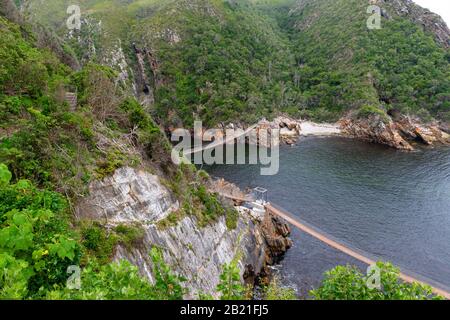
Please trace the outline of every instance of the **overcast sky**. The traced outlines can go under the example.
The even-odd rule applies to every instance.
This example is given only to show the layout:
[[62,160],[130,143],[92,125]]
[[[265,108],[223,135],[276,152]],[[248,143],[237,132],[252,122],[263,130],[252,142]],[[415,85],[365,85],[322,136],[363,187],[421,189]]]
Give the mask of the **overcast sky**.
[[425,8],[427,8],[443,17],[449,27],[450,25],[450,1],[448,0],[415,0],[413,1]]

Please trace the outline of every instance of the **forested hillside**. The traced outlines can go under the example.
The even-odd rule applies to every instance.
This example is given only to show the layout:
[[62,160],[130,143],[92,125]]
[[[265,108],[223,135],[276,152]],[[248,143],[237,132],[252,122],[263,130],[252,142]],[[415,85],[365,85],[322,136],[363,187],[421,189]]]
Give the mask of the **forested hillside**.
[[438,43],[432,29],[424,28],[421,23],[416,23],[415,19],[425,20],[427,16],[421,17],[422,12],[415,5],[405,1],[371,1],[382,8],[381,29],[368,29],[366,22],[371,15],[367,13],[368,1],[360,0],[339,0],[335,1],[323,0],[300,1],[290,9],[287,19],[282,21],[290,35],[297,59],[301,80],[301,89],[306,101],[306,107],[322,114],[328,112],[339,114],[348,110],[368,106],[386,111],[392,108],[399,109],[402,113],[419,115],[428,121],[430,115],[449,120],[450,102],[450,77],[448,28],[446,43]]
[[[182,284],[184,279],[174,274],[164,262],[162,253],[158,248],[150,246],[145,250],[153,264],[152,270],[155,280],[152,285],[139,271],[137,267],[124,260],[112,261],[117,246],[130,247],[143,239],[143,225],[121,224],[109,225],[92,220],[74,219],[74,205],[86,195],[89,183],[110,176],[120,167],[143,168],[160,177],[184,206],[166,222],[175,224],[178,216],[192,215],[202,224],[212,223],[224,215],[230,229],[235,228],[237,216],[235,212],[220,204],[215,196],[206,191],[200,175],[190,166],[177,167],[170,160],[170,145],[163,133],[133,96],[128,95],[127,90],[116,82],[117,73],[109,67],[88,63],[79,72],[61,63],[52,51],[37,46],[37,38],[27,23],[15,24],[1,15],[0,21],[0,165],[0,299],[181,299],[188,290]],[[66,94],[75,90],[78,94],[78,101],[75,106],[68,103]],[[76,281],[68,283],[71,273]]]
[[[67,37],[81,60],[87,56],[106,63],[111,60],[119,40],[137,82],[142,82],[135,52],[136,47],[151,54],[151,62],[144,68],[150,83],[152,114],[165,125],[191,125],[194,118],[200,118],[211,124],[230,121],[255,122],[262,116],[271,117],[281,112],[321,120],[336,120],[353,110],[362,109],[361,114],[397,109],[428,121],[433,117],[448,120],[450,102],[448,29],[439,18],[407,1],[327,0],[228,1],[198,0],[168,1],[159,0],[126,2],[92,0],[81,3],[83,24],[79,34],[67,31],[65,24],[67,1],[48,1],[32,0],[26,7],[26,12],[36,20],[57,29],[59,34]],[[367,26],[369,4],[378,4],[382,9],[381,30],[371,30]]]

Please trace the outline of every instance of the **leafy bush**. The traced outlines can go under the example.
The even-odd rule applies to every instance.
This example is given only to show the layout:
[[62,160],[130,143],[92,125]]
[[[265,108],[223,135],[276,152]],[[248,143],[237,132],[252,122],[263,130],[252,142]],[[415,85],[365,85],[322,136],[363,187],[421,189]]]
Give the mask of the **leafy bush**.
[[264,295],[264,299],[267,300],[297,300],[298,298],[295,290],[291,288],[285,287],[282,286],[278,277],[276,276],[270,281],[269,285],[264,288],[263,289]]
[[130,225],[120,224],[114,228],[114,232],[115,232],[119,239],[118,241],[123,244],[128,248],[130,248],[134,245],[136,245],[143,240],[145,233],[145,232],[142,226],[138,225]]
[[346,266],[339,266],[325,273],[325,278],[322,284],[318,289],[311,291],[311,295],[316,299],[321,300],[416,300],[439,299],[441,298],[436,296],[432,293],[431,288],[417,283],[404,283],[399,278],[399,270],[389,263],[378,262],[376,266],[380,268],[381,284],[381,289],[374,288],[372,289],[367,285],[369,277],[361,273],[356,267]]
[[240,271],[237,265],[237,261],[235,258],[232,262],[223,266],[223,271],[220,277],[220,281],[217,287],[217,291],[221,294],[221,300],[243,300],[244,298],[245,289],[241,283]]
[[215,195],[210,194],[206,189],[204,185],[200,185],[196,190],[193,190],[193,195],[199,200],[202,207],[201,219],[200,224],[205,225],[210,222],[214,221],[219,217],[225,214],[225,210]]
[[81,300],[181,300],[186,291],[181,285],[184,279],[173,274],[170,269],[163,261],[161,252],[157,249],[153,248],[151,251],[151,256],[154,266],[155,284],[153,285],[146,279],[140,275],[137,267],[132,265],[126,260],[122,260],[117,263],[113,263],[102,266],[92,263],[85,268],[81,274],[81,285],[79,289],[60,286],[55,286],[52,291],[49,291],[46,296],[47,299]]
[[239,212],[234,208],[227,208],[226,211],[226,223],[228,230],[232,230],[236,229],[238,222],[239,216]]
[[368,105],[364,105],[358,110],[357,115],[358,118],[363,119],[367,118],[371,116],[379,116],[382,120],[383,122],[387,123],[389,122],[389,118],[386,113],[386,112],[374,106]]
[[114,249],[118,242],[117,237],[112,232],[107,233],[107,232],[99,223],[93,222],[95,223],[88,223],[81,228],[81,242],[86,249],[89,254],[97,259],[100,264],[104,264],[109,263],[113,255]]
[[65,213],[65,201],[56,193],[36,189],[30,182],[22,180],[10,186],[9,182],[11,175],[4,165],[0,164],[0,220],[0,266],[2,266],[0,276],[0,296],[4,298],[18,298],[41,297],[43,292],[54,285],[65,283],[67,276],[67,266],[79,263],[80,250],[76,241],[72,238],[69,230]]

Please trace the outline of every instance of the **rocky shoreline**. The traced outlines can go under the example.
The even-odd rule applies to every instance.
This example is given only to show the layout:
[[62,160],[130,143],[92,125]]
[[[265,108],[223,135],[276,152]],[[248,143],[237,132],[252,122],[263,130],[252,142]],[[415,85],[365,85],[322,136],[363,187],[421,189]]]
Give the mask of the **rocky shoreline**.
[[428,124],[423,124],[417,119],[402,115],[396,112],[391,112],[386,118],[379,115],[372,115],[364,119],[353,119],[349,118],[341,120],[340,123],[344,135],[363,140],[375,143],[382,144],[392,147],[399,150],[412,151],[418,146],[422,145],[425,146],[446,145],[450,144],[450,137],[449,130],[442,124],[435,122]]
[[[293,119],[286,116],[281,116],[271,121],[263,119],[256,125],[256,130],[258,134],[263,130],[269,132],[269,139],[266,141],[261,141],[261,139],[249,138],[247,143],[260,145],[266,147],[270,147],[270,136],[273,130],[279,130],[280,144],[295,145],[302,137],[311,136],[337,136],[353,138],[374,143],[386,145],[399,150],[412,151],[418,146],[422,146],[450,145],[450,126],[437,122],[433,122],[424,124],[419,119],[406,116],[394,111],[385,116],[377,115],[371,115],[367,118],[347,117],[343,118],[336,123],[315,123],[311,121],[299,120]],[[239,127],[238,125],[231,124],[226,127]]]
[[[238,200],[233,201],[222,197],[221,201],[234,206],[239,211],[241,215],[249,216],[255,224],[256,229],[260,231],[264,240],[264,262],[259,269],[255,269],[253,265],[246,265],[243,277],[246,283],[255,284],[268,283],[271,277],[271,272],[270,267],[280,262],[283,258],[286,252],[292,247],[293,243],[289,237],[291,233],[290,226],[280,218],[270,213],[262,214],[256,210],[250,208],[246,206],[242,206],[242,202]],[[251,190],[242,191],[239,187],[232,183],[221,178],[219,179],[211,179],[208,187],[213,192],[217,193],[221,192],[234,197],[243,199],[250,197]]]

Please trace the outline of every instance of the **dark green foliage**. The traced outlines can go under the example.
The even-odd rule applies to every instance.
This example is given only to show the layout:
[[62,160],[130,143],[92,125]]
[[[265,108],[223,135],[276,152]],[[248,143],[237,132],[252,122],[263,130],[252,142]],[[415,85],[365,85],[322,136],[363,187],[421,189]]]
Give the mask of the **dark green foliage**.
[[[287,103],[287,97],[292,75],[288,67],[293,61],[284,37],[273,20],[257,13],[246,6],[231,7],[221,1],[196,1],[199,9],[193,9],[187,4],[169,4],[160,11],[132,29],[134,37],[146,39],[138,45],[153,47],[158,53],[159,68],[157,76],[165,79],[166,85],[157,87],[156,94],[156,111],[158,116],[168,122],[177,125],[177,119],[181,119],[186,126],[191,126],[196,117],[201,118],[208,125],[213,125],[230,119],[254,122],[263,115],[271,116],[274,111]],[[176,30],[182,40],[176,43],[169,43],[164,39],[152,38],[149,30],[167,30]]]
[[186,291],[181,284],[185,280],[173,274],[170,269],[163,261],[161,252],[157,249],[153,248],[150,253],[154,266],[155,284],[151,285],[148,281],[140,276],[137,268],[125,260],[115,263],[102,266],[92,263],[85,268],[81,275],[81,286],[79,290],[55,286],[53,290],[47,293],[46,299],[95,300],[181,300]]
[[441,299],[432,293],[431,288],[417,283],[405,283],[399,280],[399,270],[389,263],[378,262],[377,265],[380,269],[381,289],[374,288],[372,289],[367,285],[369,277],[361,273],[356,267],[344,266],[339,266],[329,271],[325,274],[325,278],[322,284],[318,289],[311,291],[312,296],[316,299],[323,300],[418,300]]
[[210,194],[202,184],[194,191],[194,195],[199,199],[204,208],[203,213],[204,219],[204,223],[216,220],[217,218],[225,213],[225,211],[222,205],[215,196]]
[[386,124],[389,120],[388,116],[385,111],[378,108],[374,106],[369,105],[365,105],[360,108],[359,108],[357,113],[357,117],[361,119],[367,118],[371,116],[379,116]]
[[106,230],[98,223],[94,222],[86,225],[81,228],[81,237],[83,246],[87,249],[87,253],[91,256],[98,260],[99,264],[105,264],[111,261],[115,248],[118,242],[117,236],[113,233]]
[[[282,112],[298,117],[307,117],[322,121],[336,120],[351,111],[366,105],[383,106],[387,109],[396,108],[405,113],[423,115],[425,110],[430,113],[424,118],[437,117],[447,120],[450,106],[449,51],[436,43],[433,35],[424,31],[422,25],[413,22],[408,15],[398,16],[389,1],[382,4],[390,19],[382,17],[382,30],[369,30],[366,25],[368,4],[366,0],[279,0],[237,1],[232,3],[217,0],[165,1],[134,1],[130,2],[93,0],[84,4],[92,13],[90,17],[94,26],[89,35],[89,41],[94,41],[98,51],[95,59],[114,49],[115,39],[120,38],[125,43],[135,43],[137,47],[151,51],[155,65],[145,61],[146,73],[156,100],[152,113],[161,124],[190,127],[195,119],[202,119],[208,127],[227,121],[257,122],[261,117],[272,117]],[[48,1],[45,6],[35,9],[36,17],[45,25],[58,26],[66,2]],[[130,45],[123,45],[130,63],[135,65],[136,61]],[[95,29],[95,23],[101,19],[106,27]],[[75,44],[81,57],[84,50]],[[85,40],[87,31],[83,30],[80,35]]]
[[80,249],[68,227],[68,219],[66,211],[66,203],[60,195],[56,193],[36,189],[30,182],[23,180],[11,185],[7,183],[11,176],[7,174],[4,165],[0,165],[0,181],[2,185],[0,193],[0,298],[40,298],[51,286],[65,284],[67,277],[67,269],[69,265],[78,264],[80,257]]
[[120,108],[128,117],[130,129],[138,129],[137,133],[139,142],[145,150],[147,155],[151,158],[158,161],[169,160],[167,156],[172,148],[169,143],[149,114],[143,108],[134,98],[127,98],[121,103]]
[[107,153],[106,159],[101,159],[97,160],[97,167],[95,170],[96,178],[100,180],[104,178],[113,174],[117,169],[121,167],[126,163],[127,155],[124,154],[117,150],[114,150]]
[[119,239],[119,242],[123,244],[130,249],[131,248],[137,246],[143,240],[145,233],[143,227],[139,225],[126,225],[122,224],[115,227],[114,230]]
[[386,109],[395,108],[405,113],[414,114],[424,108],[435,116],[448,111],[450,100],[450,66],[446,57],[449,51],[437,45],[432,35],[425,33],[421,26],[416,25],[406,17],[397,16],[389,3],[383,4],[383,9],[387,11],[391,19],[382,18],[382,30],[369,30],[365,24],[369,16],[366,12],[368,1],[358,0],[307,0],[284,19],[284,27],[290,34],[299,65],[300,87],[306,99],[306,113],[313,115],[321,108],[332,111],[329,116],[334,119],[351,109],[357,109],[365,105],[385,105]]
[[95,258],[100,264],[105,264],[111,261],[116,246],[120,244],[125,246],[128,249],[139,245],[145,235],[142,226],[136,225],[129,225],[121,224],[111,229],[107,229],[98,222],[83,222],[81,229],[82,243],[91,257]]
[[[0,53],[6,57],[0,63],[5,63],[5,68],[0,68],[5,75],[0,81],[1,92],[6,94],[0,94],[0,110],[4,116],[0,122],[0,130],[4,130],[0,136],[0,161],[8,165],[12,172],[14,181],[24,178],[29,179],[41,186],[51,186],[57,183],[67,194],[81,189],[79,179],[84,181],[89,178],[86,168],[91,159],[85,156],[93,144],[93,138],[92,123],[89,114],[70,112],[62,99],[68,82],[69,69],[63,65],[50,53],[33,47],[27,39],[23,38],[18,27],[0,17]],[[20,64],[44,66],[39,69],[39,74],[24,72],[18,73],[21,68]],[[14,80],[12,84],[8,77]],[[72,178],[77,175],[77,179]]]
[[223,266],[223,271],[220,277],[220,281],[217,287],[217,291],[221,293],[221,300],[244,300],[244,296],[245,290],[241,282],[240,272],[235,258],[231,263]]
[[236,229],[238,222],[239,216],[239,212],[234,208],[227,208],[226,211],[226,223],[228,230],[232,230]]
[[151,252],[156,282],[153,286],[138,274],[137,268],[126,261],[115,264],[100,265],[95,261],[100,261],[103,256],[108,256],[116,242],[130,245],[144,235],[139,227],[119,225],[114,230],[114,237],[108,236],[99,225],[93,224],[82,229],[82,243],[85,248],[96,253],[96,258],[88,262],[81,275],[81,290],[65,287],[69,276],[68,267],[80,265],[80,248],[74,232],[69,229],[65,201],[58,193],[38,190],[30,182],[22,180],[15,184],[9,185],[11,175],[4,164],[0,165],[0,298],[5,299],[45,298],[58,299],[181,299],[186,291],[181,285],[184,279],[174,275],[164,262],[160,251],[154,248]]
[[152,248],[151,253],[150,253],[153,263],[154,270],[153,271],[155,278],[155,287],[158,297],[163,297],[169,300],[180,300],[187,291],[181,284],[183,282],[187,280],[182,277],[177,276],[172,273],[169,266],[165,264],[163,259],[162,252],[156,248]]

